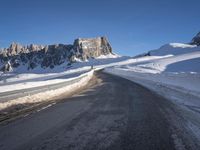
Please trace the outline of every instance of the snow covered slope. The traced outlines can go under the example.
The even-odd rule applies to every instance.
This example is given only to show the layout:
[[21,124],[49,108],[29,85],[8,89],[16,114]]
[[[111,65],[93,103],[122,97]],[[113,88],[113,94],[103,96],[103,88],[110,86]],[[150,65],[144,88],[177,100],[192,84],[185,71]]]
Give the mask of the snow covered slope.
[[36,87],[53,83],[57,83],[59,77],[59,82],[67,78],[71,78],[79,74],[84,73],[89,70],[90,70],[92,66],[97,66],[102,68],[109,64],[124,61],[131,57],[121,57],[113,53],[111,45],[106,37],[98,37],[96,38],[79,38],[75,40],[73,44],[63,44],[47,45],[45,46],[32,44],[25,46],[16,43],[12,43],[9,48],[4,48],[0,53],[0,93],[7,91],[17,90],[22,89]]
[[163,46],[156,50],[149,51],[149,55],[153,56],[157,56],[172,55],[176,55],[188,53],[193,52],[200,51],[200,47],[196,46],[198,45],[194,45],[179,43],[171,43],[167,44]]
[[107,68],[106,72],[121,76],[147,87],[150,89],[155,91],[162,95],[186,105],[195,106],[200,107],[200,46],[180,43],[171,43],[167,44],[156,50],[150,51],[144,56],[134,58],[137,59],[146,58],[146,61],[142,62],[138,62],[136,61],[132,63],[126,65],[116,66],[111,68]]
[[180,55],[162,58],[155,60],[150,60],[146,62],[136,63],[132,63],[127,65],[112,67],[114,68],[108,68],[107,71],[109,71],[125,76],[134,77],[136,81],[139,80],[146,80],[155,82],[157,84],[163,84],[167,86],[173,86],[177,88],[192,92],[193,94],[198,95],[200,96],[200,52],[194,52],[192,53],[184,54]]
[[83,61],[74,63],[69,66],[65,63],[55,67],[54,69],[49,68],[43,69],[39,67],[34,69],[35,70],[27,71],[25,67],[24,71],[18,70],[12,72],[6,73],[2,73],[0,77],[1,78],[0,83],[0,92],[10,91],[29,88],[52,84],[56,83],[61,82],[69,78],[72,78],[78,74],[81,74],[86,72],[91,69],[91,65],[95,68],[100,68],[98,69],[104,68],[108,66],[113,66],[117,64],[125,64],[130,63],[129,60],[132,57],[127,57],[125,56],[121,57],[117,55],[110,55],[112,54],[105,56],[105,55],[97,57],[96,59],[88,59],[88,61]]
[[186,53],[182,54],[173,56],[163,57],[159,59],[150,61],[142,64],[131,64],[127,66],[129,69],[133,69],[135,72],[148,73],[155,73],[172,72],[177,73],[184,72],[188,72],[186,73],[193,72],[200,72],[200,66],[199,68],[200,60],[200,51],[198,51],[194,52]]

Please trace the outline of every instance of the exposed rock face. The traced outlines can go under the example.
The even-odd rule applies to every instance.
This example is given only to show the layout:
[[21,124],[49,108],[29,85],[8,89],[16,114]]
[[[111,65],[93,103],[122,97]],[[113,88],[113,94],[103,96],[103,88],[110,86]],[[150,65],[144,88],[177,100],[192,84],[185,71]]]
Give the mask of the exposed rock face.
[[[3,71],[10,71],[12,70],[8,68],[16,68],[23,65],[27,67],[28,70],[33,69],[39,66],[43,68],[48,68],[48,67],[52,68],[65,62],[67,62],[70,64],[76,61],[76,58],[84,61],[85,60],[89,58],[93,58],[97,57],[101,55],[106,55],[112,53],[112,49],[111,46],[108,41],[105,37],[97,37],[99,38],[94,38],[84,39],[80,38],[75,40],[73,45],[58,44],[56,45],[49,45],[45,46],[32,44],[27,46],[23,46],[21,45],[16,43],[12,43],[9,48],[7,48],[3,49],[0,53],[0,66],[1,66],[0,70]],[[9,66],[8,64],[9,61]]]
[[73,49],[75,50],[76,56],[77,57],[82,59],[83,60],[87,59],[91,57],[97,57],[103,54],[104,55],[106,55],[112,53],[112,49],[108,41],[105,37],[97,37],[99,38],[89,39],[84,39],[80,38],[75,40]]
[[0,69],[0,71],[7,72],[8,72],[12,71],[12,67],[9,61],[7,62],[6,62],[4,66]]
[[200,31],[192,40],[191,44],[195,45],[200,46]]
[[11,56],[20,55],[22,53],[27,53],[35,51],[38,51],[44,48],[44,46],[31,44],[32,45],[24,46],[23,46],[17,43],[12,43],[9,48],[6,48],[2,50],[5,54],[6,53],[7,56]]

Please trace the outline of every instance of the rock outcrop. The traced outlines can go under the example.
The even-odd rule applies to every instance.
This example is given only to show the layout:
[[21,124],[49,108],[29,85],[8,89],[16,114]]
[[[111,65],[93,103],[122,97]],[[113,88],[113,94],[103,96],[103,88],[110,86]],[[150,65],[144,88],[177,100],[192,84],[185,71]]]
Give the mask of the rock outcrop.
[[200,46],[200,31],[192,40],[191,44],[194,45]]
[[99,37],[91,39],[83,38],[76,39],[74,43],[73,48],[75,51],[77,59],[78,58],[82,58],[80,59],[85,60],[91,57],[97,57],[103,54],[104,55],[106,55],[112,53],[112,49],[111,46],[108,41],[105,37]]
[[6,62],[0,70],[0,71],[7,72],[11,72],[13,70],[10,62],[8,62],[10,61]]
[[[42,68],[54,68],[54,67],[63,63],[66,62],[70,64],[76,62],[77,59],[84,61],[90,58],[94,58],[103,55],[111,54],[112,50],[111,46],[108,41],[107,38],[103,37],[99,37],[97,38],[80,38],[75,40],[73,44],[68,44],[70,45],[63,44],[49,45],[45,46],[32,44],[27,46],[23,46],[19,44],[15,43],[12,43],[9,48],[4,48],[0,53],[0,66],[1,66],[0,70],[3,71],[10,71],[12,70],[8,68],[18,68],[19,66],[23,66],[27,67],[28,70],[33,69],[39,66]],[[9,61],[9,66],[8,64]]]

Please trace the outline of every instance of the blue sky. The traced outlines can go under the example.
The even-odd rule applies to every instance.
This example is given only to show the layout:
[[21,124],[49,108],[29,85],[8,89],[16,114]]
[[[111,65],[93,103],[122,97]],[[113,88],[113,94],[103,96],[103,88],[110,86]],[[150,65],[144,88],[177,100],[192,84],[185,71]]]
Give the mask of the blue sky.
[[73,43],[74,38],[83,37],[107,36],[109,39],[115,52],[124,55],[136,55],[145,51],[157,48],[166,43],[173,42],[188,42],[196,33],[200,31],[200,14],[199,12],[200,0],[0,0],[0,47],[6,47],[13,41],[23,44],[28,44],[33,43],[38,44]]

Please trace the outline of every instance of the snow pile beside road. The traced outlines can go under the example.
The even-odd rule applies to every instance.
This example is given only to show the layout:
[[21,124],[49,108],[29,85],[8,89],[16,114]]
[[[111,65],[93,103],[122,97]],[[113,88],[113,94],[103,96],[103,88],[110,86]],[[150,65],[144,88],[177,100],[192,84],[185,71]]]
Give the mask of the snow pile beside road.
[[31,104],[43,102],[52,100],[54,98],[61,95],[62,94],[70,94],[70,93],[75,91],[85,86],[92,77],[94,71],[92,70],[88,72],[80,75],[80,76],[74,78],[70,78],[69,81],[72,80],[80,79],[79,81],[58,89],[50,90],[40,93],[28,96],[23,97],[8,101],[0,103],[0,110],[3,110],[10,107],[19,105],[24,104]]
[[38,87],[38,88],[42,86],[51,86],[51,85],[65,82],[75,79],[73,78],[82,74],[86,73],[86,71],[79,71],[81,72],[74,73],[68,74],[70,73],[63,73],[47,76],[42,77],[38,78],[30,79],[31,80],[26,80],[23,82],[16,82],[6,83],[0,86],[0,93],[12,91],[26,89],[35,88],[33,87]]
[[[190,46],[184,44],[180,45],[175,44],[173,48],[168,50],[169,52],[168,54],[166,49],[165,54],[167,55],[162,56],[158,59],[151,59],[151,60],[139,63],[131,63],[127,65],[123,65],[105,69],[109,73],[121,76],[128,79],[138,83],[167,97],[173,99],[175,99],[182,103],[191,105],[196,106],[200,106],[200,66],[200,50],[199,52],[200,47],[190,45]],[[169,56],[174,49],[176,52],[180,52],[173,55]],[[189,51],[193,48],[190,47],[194,47],[196,51]],[[185,49],[189,47],[188,54]],[[172,91],[177,92],[173,96]],[[183,47],[181,52],[180,46]],[[161,55],[161,52],[156,51]],[[152,55],[147,57],[153,57]]]

